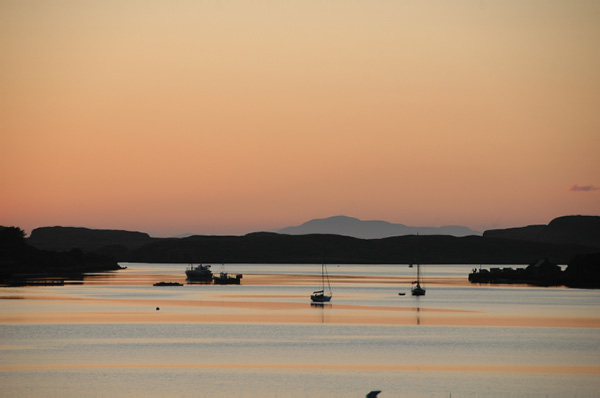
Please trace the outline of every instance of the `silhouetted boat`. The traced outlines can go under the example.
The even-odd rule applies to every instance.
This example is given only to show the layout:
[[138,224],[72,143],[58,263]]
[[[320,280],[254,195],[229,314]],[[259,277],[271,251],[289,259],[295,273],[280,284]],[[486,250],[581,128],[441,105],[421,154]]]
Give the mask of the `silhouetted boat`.
[[417,264],[417,280],[412,283],[416,285],[412,287],[411,294],[414,296],[421,296],[425,295],[426,292],[424,288],[420,286],[420,264]]
[[215,284],[223,285],[230,284],[235,284],[239,285],[241,281],[242,275],[243,274],[237,274],[234,276],[229,276],[227,272],[220,272],[219,276],[214,276],[213,279]]
[[185,272],[188,280],[192,281],[205,282],[212,282],[213,275],[210,269],[211,265],[203,265],[201,264],[195,267],[194,268],[193,263]]
[[[322,289],[318,291],[314,291],[311,297],[312,302],[317,303],[325,303],[330,301],[332,297],[332,294],[330,285],[326,268],[326,267],[323,263],[321,266],[322,285]],[[327,283],[329,295],[325,294],[325,279]]]

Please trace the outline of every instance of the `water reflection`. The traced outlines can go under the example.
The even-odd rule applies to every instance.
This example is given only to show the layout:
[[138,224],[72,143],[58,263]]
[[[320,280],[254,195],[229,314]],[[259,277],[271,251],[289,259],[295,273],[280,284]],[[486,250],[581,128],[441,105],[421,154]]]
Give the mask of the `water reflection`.
[[[87,396],[91,388],[100,396],[119,396],[124,391],[136,391],[135,396],[196,396],[200,384],[204,396],[243,397],[271,397],[364,396],[369,387],[413,397],[448,396],[448,389],[456,396],[519,397],[595,396],[600,389],[600,323],[598,313],[600,292],[581,289],[482,287],[461,284],[470,269],[451,266],[438,272],[428,271],[433,278],[453,274],[457,284],[435,284],[436,294],[425,297],[398,297],[398,284],[383,282],[398,266],[340,266],[347,279],[336,287],[336,309],[329,303],[308,303],[307,286],[315,284],[309,276],[314,266],[264,266],[264,275],[249,274],[250,284],[239,286],[194,286],[190,283],[176,289],[151,287],[154,282],[165,280],[185,281],[180,267],[148,264],[108,275],[91,275],[83,286],[2,288],[0,320],[0,396]],[[252,266],[238,266],[245,279]],[[423,323],[420,311],[427,315]]]
[[327,307],[331,308],[332,306],[332,304],[330,303],[321,303],[311,302],[310,305],[312,307],[323,308]]
[[320,311],[320,323],[322,324],[326,323],[325,314],[325,309],[331,309],[333,304],[329,303],[319,303],[311,302],[310,304],[311,308],[315,308]]

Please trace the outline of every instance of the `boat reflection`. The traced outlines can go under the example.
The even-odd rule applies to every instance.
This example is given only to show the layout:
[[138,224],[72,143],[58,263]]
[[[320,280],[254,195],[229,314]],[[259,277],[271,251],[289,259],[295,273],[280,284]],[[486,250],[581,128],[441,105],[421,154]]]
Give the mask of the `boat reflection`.
[[320,323],[322,324],[329,323],[329,321],[325,316],[325,308],[331,308],[332,306],[331,304],[325,303],[311,303],[311,307],[320,309]]

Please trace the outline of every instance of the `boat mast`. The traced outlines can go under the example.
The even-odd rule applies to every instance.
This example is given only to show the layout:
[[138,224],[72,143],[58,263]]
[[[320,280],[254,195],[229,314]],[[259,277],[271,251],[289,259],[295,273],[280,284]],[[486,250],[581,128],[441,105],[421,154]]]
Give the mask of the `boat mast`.
[[324,294],[324,265],[323,262],[321,267],[322,269],[322,290]]
[[325,275],[327,279],[329,294],[331,297],[332,295],[332,293],[330,285],[330,281],[329,281],[327,269],[324,266],[324,264],[322,265],[324,270],[325,270]]
[[417,232],[416,250],[417,264],[417,286],[421,287],[420,286],[420,261],[419,256],[420,258],[419,243],[419,233]]

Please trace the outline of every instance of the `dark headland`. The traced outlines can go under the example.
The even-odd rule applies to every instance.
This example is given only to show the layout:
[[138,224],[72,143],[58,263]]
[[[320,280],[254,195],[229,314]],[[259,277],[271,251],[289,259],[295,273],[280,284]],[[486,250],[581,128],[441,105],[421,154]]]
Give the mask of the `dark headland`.
[[[103,262],[110,268],[118,262],[193,263],[319,263],[323,261],[332,264],[402,264],[409,263],[436,264],[530,264],[544,258],[555,264],[570,264],[577,256],[600,252],[600,216],[568,216],[558,218],[546,225],[487,231],[482,236],[408,235],[374,239],[367,239],[331,234],[315,234],[295,235],[267,232],[260,232],[239,236],[216,236],[200,235],[183,238],[155,238],[140,232],[101,230],[67,227],[47,227],[34,229],[24,244],[30,249],[45,252],[67,253],[85,257],[86,267]],[[1,267],[6,270],[7,256],[4,252]],[[597,268],[600,264],[594,263],[590,267]]]
[[[0,283],[19,284],[30,278],[45,278],[49,277],[56,278],[66,277],[73,278],[85,273],[116,270],[121,269],[114,257],[93,252],[86,252],[76,247],[61,251],[41,250],[27,243],[24,232],[20,228],[14,227],[0,227]],[[45,281],[50,284],[56,281]]]

